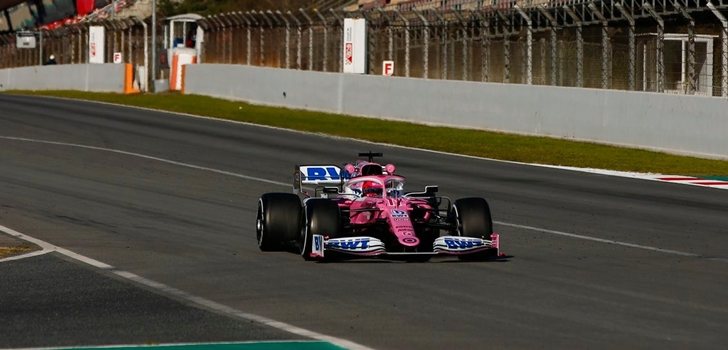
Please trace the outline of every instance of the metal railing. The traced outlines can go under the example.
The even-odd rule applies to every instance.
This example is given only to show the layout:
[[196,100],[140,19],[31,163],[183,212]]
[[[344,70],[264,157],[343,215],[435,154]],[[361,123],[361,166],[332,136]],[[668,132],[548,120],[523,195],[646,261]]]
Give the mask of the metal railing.
[[123,62],[140,65],[145,61],[145,51],[147,52],[148,36],[147,23],[134,17],[121,20],[105,20],[81,23],[70,25],[54,30],[41,30],[36,34],[43,39],[38,41],[35,49],[16,49],[16,34],[6,34],[0,35],[0,68],[31,66],[42,64],[50,55],[54,55],[58,64],[75,64],[88,63],[88,31],[90,26],[105,26],[105,42],[107,47],[105,53],[107,62],[113,62],[113,52],[121,53]]
[[[648,91],[728,97],[728,23],[725,18],[728,0],[696,1],[682,0],[664,1],[660,0],[640,1],[534,0],[448,1],[446,6],[432,0],[415,0],[373,9],[346,13],[332,10],[266,11],[229,12],[203,18],[197,23],[206,31],[201,53],[202,62],[236,64],[319,71],[338,72],[342,69],[341,51],[344,17],[366,18],[368,25],[368,74],[381,74],[382,60],[393,60],[396,65],[395,75],[422,78]],[[118,45],[106,52],[123,51],[126,58],[139,63],[143,46],[140,20],[100,21],[107,29],[107,45]],[[45,34],[52,39],[44,41],[45,53],[55,52],[61,63],[83,63],[84,37],[88,23]],[[32,53],[14,49],[14,37],[0,36],[0,67],[38,64]]]

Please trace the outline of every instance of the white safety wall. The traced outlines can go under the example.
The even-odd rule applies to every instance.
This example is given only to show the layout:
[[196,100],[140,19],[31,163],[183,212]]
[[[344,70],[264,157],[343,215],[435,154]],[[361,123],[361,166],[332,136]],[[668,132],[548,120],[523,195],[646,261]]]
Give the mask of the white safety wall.
[[495,130],[523,134],[549,136],[661,150],[674,153],[689,154],[728,159],[728,100],[717,98],[608,90],[416,79],[289,70],[232,65],[187,65],[185,83],[186,93],[212,96],[263,104],[315,110],[457,127]]
[[0,91],[7,90],[71,90],[124,93],[124,78],[125,66],[116,64],[79,64],[77,65],[59,65],[37,66],[6,69],[0,70]]

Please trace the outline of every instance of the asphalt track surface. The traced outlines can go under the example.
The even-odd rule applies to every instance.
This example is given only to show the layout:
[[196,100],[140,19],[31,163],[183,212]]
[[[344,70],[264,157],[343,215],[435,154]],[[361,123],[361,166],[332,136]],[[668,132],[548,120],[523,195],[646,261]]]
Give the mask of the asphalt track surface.
[[[226,172],[222,173],[107,151],[0,138],[0,224],[86,256],[230,307],[380,349],[585,348],[722,349],[728,341],[728,193],[714,189],[574,172],[404,149],[308,134],[90,103],[0,95],[0,135],[115,149]],[[407,179],[410,191],[427,184],[440,184],[441,194],[451,197],[483,196],[489,199],[504,250],[513,257],[504,262],[435,261],[428,263],[357,262],[324,264],[308,263],[292,253],[259,253],[255,243],[254,224],[257,198],[264,192],[291,190],[279,184],[243,178],[236,174],[290,184],[294,163],[340,163],[351,161],[358,151],[382,151]],[[43,336],[29,329],[28,336]]]
[[0,309],[2,313],[0,320],[0,348],[125,344],[150,344],[215,342],[255,340],[292,340],[300,338],[272,328],[237,320],[189,305],[126,282],[111,275],[101,273],[96,269],[70,261],[56,254],[47,255],[0,264]]

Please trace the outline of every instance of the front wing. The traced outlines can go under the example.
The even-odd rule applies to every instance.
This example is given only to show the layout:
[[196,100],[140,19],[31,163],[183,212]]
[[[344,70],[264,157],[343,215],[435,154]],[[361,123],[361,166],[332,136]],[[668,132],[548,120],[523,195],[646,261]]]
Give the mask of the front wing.
[[354,257],[385,258],[392,258],[412,256],[469,256],[487,253],[492,253],[495,249],[495,257],[500,255],[499,234],[492,233],[489,240],[480,238],[457,236],[445,236],[439,237],[434,241],[432,252],[388,252],[383,242],[377,238],[365,236],[340,238],[327,239],[322,235],[313,235],[311,242],[312,246],[310,257],[317,260],[321,260],[325,258],[327,252]]

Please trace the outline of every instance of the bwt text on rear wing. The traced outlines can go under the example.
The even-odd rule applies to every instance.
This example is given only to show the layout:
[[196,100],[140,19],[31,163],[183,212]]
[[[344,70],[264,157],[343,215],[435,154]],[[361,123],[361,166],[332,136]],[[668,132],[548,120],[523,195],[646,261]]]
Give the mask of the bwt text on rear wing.
[[335,187],[339,190],[342,190],[343,185],[349,178],[350,174],[339,167],[335,165],[299,165],[294,168],[294,179],[293,186],[294,192],[302,192],[303,185],[307,185],[317,187]]

